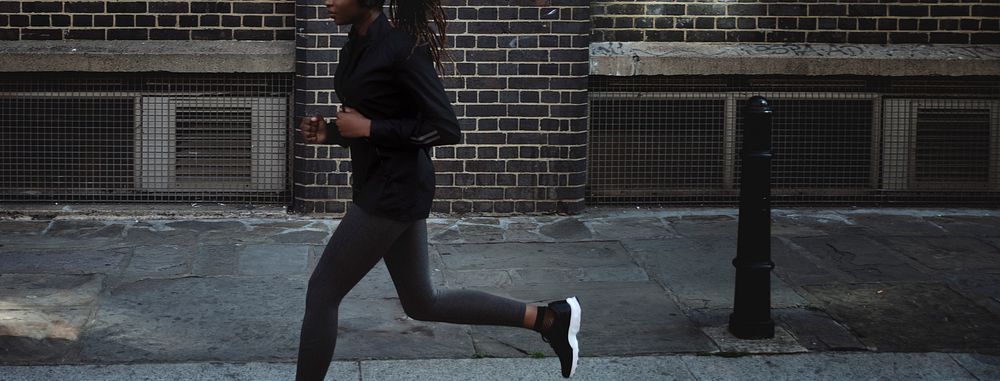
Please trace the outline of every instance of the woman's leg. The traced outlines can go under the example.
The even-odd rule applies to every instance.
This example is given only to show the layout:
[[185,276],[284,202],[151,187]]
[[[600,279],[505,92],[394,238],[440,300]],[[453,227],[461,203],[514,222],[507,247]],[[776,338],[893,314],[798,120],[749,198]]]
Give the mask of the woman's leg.
[[370,215],[349,202],[347,213],[334,232],[310,277],[307,291],[305,312],[301,328],[295,381],[322,380],[326,374],[334,352],[338,325],[338,311],[341,300],[370,270],[388,250],[393,242],[410,224]]
[[413,223],[393,244],[384,257],[385,262],[393,281],[403,307],[408,316],[421,320],[480,325],[495,325],[524,327],[526,313],[529,307],[526,303],[477,290],[435,290],[432,285],[429,273],[427,233],[426,220],[422,219]]

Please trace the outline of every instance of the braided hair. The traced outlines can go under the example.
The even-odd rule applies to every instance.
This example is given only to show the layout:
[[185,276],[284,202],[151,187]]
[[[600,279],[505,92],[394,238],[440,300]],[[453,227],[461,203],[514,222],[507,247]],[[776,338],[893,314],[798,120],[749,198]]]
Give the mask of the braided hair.
[[[411,50],[410,54],[424,42],[429,43],[432,57],[438,68],[439,72],[444,73],[441,57],[443,53],[452,63],[456,62],[445,47],[447,39],[446,34],[446,16],[441,4],[441,0],[389,0],[389,15],[395,22],[397,28],[416,36],[416,42]],[[381,9],[385,0],[362,0],[363,4]],[[428,19],[432,19],[436,27],[437,31],[429,25]]]

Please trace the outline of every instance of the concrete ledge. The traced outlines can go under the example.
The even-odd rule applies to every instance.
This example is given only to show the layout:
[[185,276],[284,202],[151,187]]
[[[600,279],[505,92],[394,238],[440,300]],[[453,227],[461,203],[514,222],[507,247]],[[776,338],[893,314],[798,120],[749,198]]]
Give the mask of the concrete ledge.
[[923,44],[899,44],[891,45],[857,44],[777,43],[702,43],[680,42],[600,42],[590,44],[590,74],[622,76],[641,75],[718,75],[722,74],[853,75],[893,76],[930,75],[957,76],[962,75],[1000,75],[1000,45]]
[[210,72],[228,73],[237,72],[294,72],[294,41],[77,41],[10,41],[0,42],[0,72],[35,71],[141,72],[148,71],[193,72],[205,73]]

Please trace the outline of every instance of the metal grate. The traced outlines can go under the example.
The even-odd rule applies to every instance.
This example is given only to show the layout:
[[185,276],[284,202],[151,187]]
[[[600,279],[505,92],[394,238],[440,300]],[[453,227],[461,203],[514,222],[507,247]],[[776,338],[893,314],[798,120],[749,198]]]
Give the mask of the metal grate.
[[915,169],[913,181],[923,186],[936,187],[972,187],[985,188],[989,186],[990,148],[990,109],[917,108],[916,117]]
[[1000,79],[991,77],[926,78],[916,77],[882,78],[851,76],[807,77],[785,76],[635,76],[631,77],[591,76],[587,201],[591,204],[710,204],[733,205],[738,203],[743,131],[742,107],[751,95],[764,95],[773,106],[771,188],[772,202],[779,204],[962,204],[995,205],[1000,199],[1000,109]]
[[0,201],[185,202],[224,202],[287,203],[290,197],[288,184],[290,103],[293,76],[288,74],[108,73],[6,73],[0,82]]
[[[591,115],[590,140],[601,144],[592,144],[589,150],[592,194],[604,200],[624,200],[637,197],[665,197],[705,189],[718,188],[722,185],[724,152],[720,143],[723,139],[725,99],[671,99],[663,94],[644,94],[604,92],[590,94],[592,106],[605,111]],[[687,109],[686,113],[670,113],[674,109]],[[630,164],[622,167],[623,161]]]

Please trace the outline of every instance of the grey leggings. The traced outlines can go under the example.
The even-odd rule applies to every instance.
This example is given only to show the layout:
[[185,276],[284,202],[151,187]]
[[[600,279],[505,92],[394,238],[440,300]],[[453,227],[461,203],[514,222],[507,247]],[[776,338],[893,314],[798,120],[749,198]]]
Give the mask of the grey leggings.
[[481,325],[522,326],[526,303],[476,290],[434,290],[429,274],[426,219],[409,222],[401,222],[367,213],[352,203],[348,203],[347,213],[334,232],[309,279],[304,317],[301,328],[296,375],[296,381],[323,380],[332,359],[336,342],[339,304],[344,297],[380,259],[384,259],[403,308],[408,316],[419,320]]

